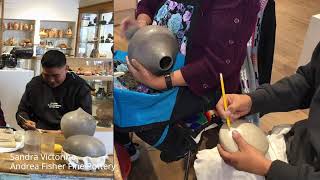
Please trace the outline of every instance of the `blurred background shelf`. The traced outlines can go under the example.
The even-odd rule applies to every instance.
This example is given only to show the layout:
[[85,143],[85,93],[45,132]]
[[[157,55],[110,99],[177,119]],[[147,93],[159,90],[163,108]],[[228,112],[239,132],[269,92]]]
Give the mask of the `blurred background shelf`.
[[[91,57],[100,56],[110,58],[112,58],[113,34],[113,6],[106,4],[105,6],[95,7],[94,6],[85,8],[79,8],[78,25],[77,35],[76,52],[76,56],[81,57]],[[105,41],[111,42],[106,44]]]

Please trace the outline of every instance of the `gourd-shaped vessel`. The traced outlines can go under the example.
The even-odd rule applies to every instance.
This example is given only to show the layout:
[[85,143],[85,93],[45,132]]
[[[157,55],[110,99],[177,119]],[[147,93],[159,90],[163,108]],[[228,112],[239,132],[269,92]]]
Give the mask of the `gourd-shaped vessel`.
[[74,135],[86,135],[93,136],[96,129],[96,120],[89,114],[80,108],[77,109],[77,110],[66,113],[62,118],[60,123],[61,129],[63,133],[65,138],[67,138]]
[[67,38],[72,38],[73,32],[72,34],[72,29],[69,27],[66,31],[65,35],[66,35]]
[[19,30],[19,23],[18,22],[14,22],[13,25],[13,29],[15,30]]
[[230,130],[226,124],[224,124],[221,128],[219,132],[219,141],[226,151],[231,152],[235,152],[239,150],[237,145],[234,141],[232,137],[232,131],[235,130],[240,133],[242,137],[247,143],[251,145],[257,149],[261,152],[265,154],[267,153],[269,145],[268,139],[267,139],[265,134],[262,130],[252,123],[250,123],[244,120],[238,120],[234,122],[231,125]]
[[67,152],[67,153],[81,157],[87,157],[85,156],[92,157],[98,157],[105,156],[106,154],[106,149],[104,144],[98,139],[92,136],[84,135],[74,135],[76,136],[72,136],[66,139],[63,144],[63,151]]
[[141,28],[133,27],[129,27],[126,32],[126,36],[129,41],[128,50],[128,57],[131,61],[131,59],[135,59],[141,63],[146,68],[153,73],[159,75],[163,74],[169,71],[173,66],[175,62],[175,59],[179,49],[177,40],[173,33],[168,29],[164,27],[153,25],[149,25],[151,26],[146,26]]

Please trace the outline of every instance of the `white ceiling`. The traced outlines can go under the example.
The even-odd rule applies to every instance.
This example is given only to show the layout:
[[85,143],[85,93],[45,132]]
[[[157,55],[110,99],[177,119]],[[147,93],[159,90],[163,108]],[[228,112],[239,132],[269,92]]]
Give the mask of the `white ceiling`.
[[93,5],[101,3],[110,2],[113,0],[80,0],[79,5],[80,7],[84,7]]

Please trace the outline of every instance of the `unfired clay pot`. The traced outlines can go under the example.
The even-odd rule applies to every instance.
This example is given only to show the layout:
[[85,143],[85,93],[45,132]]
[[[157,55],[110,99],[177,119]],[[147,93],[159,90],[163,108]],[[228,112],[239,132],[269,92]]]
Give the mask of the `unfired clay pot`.
[[219,132],[219,141],[226,151],[231,152],[235,152],[239,150],[237,145],[234,141],[232,137],[232,132],[233,130],[237,130],[241,135],[247,143],[251,145],[263,153],[267,153],[269,145],[268,141],[265,134],[262,130],[252,123],[250,123],[244,120],[237,120],[231,124],[231,126],[230,131],[226,124],[224,124],[221,128]]
[[106,149],[104,144],[98,139],[92,136],[84,135],[74,135],[76,136],[72,136],[66,139],[63,144],[63,150],[68,153],[74,155],[82,157],[87,157],[85,156],[92,157],[96,157],[105,156],[106,154]]
[[94,118],[89,114],[80,108],[77,109],[77,110],[66,113],[62,118],[60,123],[61,129],[63,132],[65,138],[67,138],[74,135],[86,135],[93,136],[96,128],[96,122]]
[[172,68],[173,64],[174,66],[175,59],[179,49],[177,40],[173,33],[169,29],[159,26],[152,25],[139,28],[135,27],[131,27],[126,31],[126,36],[129,41],[128,50],[128,57],[131,61],[131,59],[135,59],[145,66],[147,69],[155,74],[160,75],[165,73]]

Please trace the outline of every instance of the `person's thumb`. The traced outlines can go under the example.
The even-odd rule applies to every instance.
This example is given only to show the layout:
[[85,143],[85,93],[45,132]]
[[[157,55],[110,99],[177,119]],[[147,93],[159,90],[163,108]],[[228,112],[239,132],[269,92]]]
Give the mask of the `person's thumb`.
[[238,131],[234,130],[232,132],[232,136],[236,144],[238,145],[239,151],[243,151],[247,148],[248,144],[242,137]]
[[122,21],[120,25],[121,33],[120,32],[121,37],[125,37],[125,33],[128,29],[131,25],[132,27],[133,22],[132,22],[133,20],[128,17],[123,20]]

